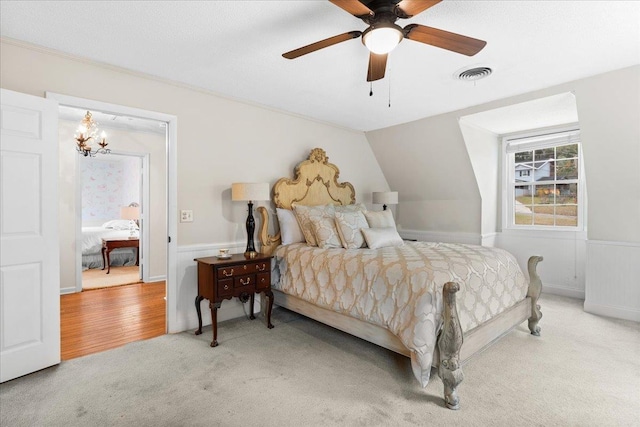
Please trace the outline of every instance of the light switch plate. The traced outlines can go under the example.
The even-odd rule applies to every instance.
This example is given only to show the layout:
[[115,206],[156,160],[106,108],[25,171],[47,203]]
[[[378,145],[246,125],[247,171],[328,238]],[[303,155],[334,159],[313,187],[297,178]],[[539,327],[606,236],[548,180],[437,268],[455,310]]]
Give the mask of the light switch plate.
[[181,210],[180,213],[180,221],[181,223],[188,222],[193,222],[193,211],[191,210]]

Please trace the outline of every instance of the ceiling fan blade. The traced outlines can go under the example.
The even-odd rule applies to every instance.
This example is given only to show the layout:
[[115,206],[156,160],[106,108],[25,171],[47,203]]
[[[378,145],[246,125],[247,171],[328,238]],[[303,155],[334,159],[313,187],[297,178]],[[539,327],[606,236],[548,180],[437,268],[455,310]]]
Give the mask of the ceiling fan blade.
[[329,0],[330,2],[351,14],[357,17],[369,16],[374,14],[370,9],[358,0]]
[[473,56],[481,50],[487,45],[485,41],[442,30],[417,24],[411,24],[404,27],[405,37],[411,40],[427,44],[469,56]]
[[388,54],[378,54],[370,53],[369,63],[368,68],[367,77],[367,81],[369,82],[377,80],[384,78],[385,75],[387,58]]
[[416,15],[437,4],[443,0],[403,0],[396,5],[396,12],[401,11],[404,16],[401,16],[401,14],[397,13],[398,16],[402,18],[409,18]]
[[288,59],[294,59],[298,57],[348,40],[360,37],[362,33],[359,31],[351,31],[346,33],[331,37],[308,45],[285,53],[281,56]]

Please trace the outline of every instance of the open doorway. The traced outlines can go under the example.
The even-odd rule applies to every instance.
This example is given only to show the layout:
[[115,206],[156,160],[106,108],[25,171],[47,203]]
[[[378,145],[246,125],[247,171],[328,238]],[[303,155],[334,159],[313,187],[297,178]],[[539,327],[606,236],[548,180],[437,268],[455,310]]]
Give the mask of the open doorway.
[[[75,231],[76,292],[140,282],[147,283],[165,281],[167,273],[167,143],[167,124],[162,121],[103,112],[95,109],[90,111],[91,118],[99,127],[99,132],[104,134],[109,152],[99,152],[94,155],[85,156],[80,153],[67,154],[65,163],[75,166]],[[84,109],[61,105],[59,129],[61,141],[75,141],[80,121],[88,112]]]
[[[170,323],[169,309],[173,293],[170,288],[175,280],[175,266],[176,248],[170,234],[175,233],[176,209],[170,209],[176,202],[175,148],[177,120],[174,116],[62,95],[47,93],[47,97],[55,98],[60,104],[59,134],[61,147],[60,152],[60,187],[70,190],[71,194],[61,198],[60,208],[61,254],[61,294],[65,297],[75,297],[73,310],[80,310],[85,296],[119,288],[121,297],[105,296],[103,303],[88,302],[90,315],[84,316],[76,314],[68,319],[73,323],[69,329],[77,331],[85,329],[76,323],[86,319],[94,321],[102,316],[94,311],[98,307],[114,309],[115,299],[119,303],[130,304],[132,299],[140,299],[150,294],[159,295],[161,304],[154,304],[156,311],[160,305],[161,319],[154,312],[155,333],[165,333]],[[110,253],[111,262],[105,262],[101,251],[92,268],[83,260],[82,245],[82,226],[92,226],[127,233],[127,241],[134,235],[140,240],[139,247],[130,249],[128,254],[117,255],[119,247]],[[94,186],[94,195],[100,195],[104,210],[110,219],[93,217],[83,201],[83,181],[92,178],[83,175],[87,165],[94,166],[90,175],[102,174],[114,181],[114,170],[121,168],[119,174],[129,176],[129,191],[119,195],[103,182]],[[75,134],[81,118],[89,110],[107,134],[108,149],[112,152],[86,157],[76,151]],[[107,288],[83,292],[83,270],[95,270],[104,276],[112,275],[118,264],[132,264],[138,284]],[[136,314],[128,319],[126,325],[113,325],[119,332],[111,338],[115,345],[151,337],[140,330],[149,321],[140,310],[144,307],[140,305],[135,307],[115,308],[118,313],[129,311]],[[130,208],[137,208],[137,218],[133,227],[130,217],[123,212]],[[101,325],[92,324],[87,328],[96,339],[107,333],[95,333]],[[63,330],[61,343],[64,349],[65,335]],[[64,330],[65,317],[61,314],[61,323]],[[74,111],[74,119],[66,115]],[[133,321],[139,321],[141,325],[132,325]],[[137,334],[128,334],[135,329]],[[101,350],[112,348],[101,346]],[[162,326],[158,329],[158,319]]]
[[81,203],[75,207],[81,209],[82,231],[82,244],[75,248],[81,251],[82,291],[132,284],[147,281],[149,274],[144,274],[147,261],[145,257],[149,243],[149,233],[145,233],[147,224],[140,219],[148,209],[144,201],[150,199],[144,190],[148,190],[144,163],[148,163],[149,154],[123,154],[111,151],[110,155],[96,158],[79,156],[80,168]]

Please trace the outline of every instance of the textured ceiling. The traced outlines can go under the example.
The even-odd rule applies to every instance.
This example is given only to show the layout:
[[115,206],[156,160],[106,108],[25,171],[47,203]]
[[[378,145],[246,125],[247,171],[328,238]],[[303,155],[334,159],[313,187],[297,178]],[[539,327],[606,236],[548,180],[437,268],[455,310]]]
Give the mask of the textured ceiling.
[[[370,97],[366,74],[368,52],[357,38],[293,60],[281,58],[283,52],[350,30],[365,30],[366,24],[326,1],[150,1],[142,2],[88,1],[1,1],[1,35],[201,88],[236,99],[248,101],[357,130],[373,130],[463,108],[640,63],[640,2],[602,1],[444,1],[412,19],[397,22],[402,26],[414,22],[459,33],[487,41],[486,48],[474,57],[468,57],[405,39],[390,55],[386,78],[373,84],[374,95]],[[476,83],[457,81],[453,76],[459,69],[479,65],[493,67],[493,75]]]

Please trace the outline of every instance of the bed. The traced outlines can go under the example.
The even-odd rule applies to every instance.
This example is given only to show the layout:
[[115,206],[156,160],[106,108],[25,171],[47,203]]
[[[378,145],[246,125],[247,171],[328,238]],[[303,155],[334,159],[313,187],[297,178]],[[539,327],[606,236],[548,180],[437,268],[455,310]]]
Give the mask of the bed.
[[[462,363],[526,320],[532,335],[539,335],[540,308],[537,302],[543,285],[535,269],[543,257],[533,256],[528,261],[529,281],[524,275],[513,256],[502,249],[470,245],[398,241],[399,236],[382,241],[367,237],[397,233],[395,227],[359,229],[366,242],[356,247],[339,247],[323,234],[332,221],[340,228],[339,219],[360,216],[340,213],[361,210],[365,216],[366,206],[355,204],[355,190],[349,182],[338,183],[339,169],[329,162],[325,152],[317,147],[296,167],[294,179],[286,177],[277,181],[273,189],[273,201],[283,219],[293,208],[304,235],[306,224],[301,212],[313,211],[322,213],[312,223],[319,247],[310,246],[309,241],[292,242],[289,235],[282,244],[282,229],[275,235],[268,234],[269,213],[265,207],[257,208],[262,220],[259,232],[262,252],[274,255],[272,287],[276,304],[411,358],[414,375],[424,388],[429,380],[431,366],[435,366],[444,386],[445,405],[451,409],[458,409],[460,404],[457,388],[463,379]],[[338,232],[341,241],[345,244],[343,233]]]
[[[83,271],[89,269],[103,268],[102,243],[102,238],[117,238],[128,239],[130,235],[129,224],[129,220],[111,220],[99,226],[87,227],[82,226],[82,267]],[[132,266],[136,265],[136,248],[119,248],[110,253],[110,266]]]

